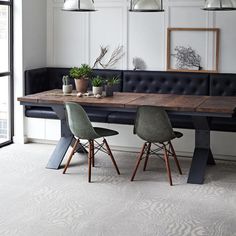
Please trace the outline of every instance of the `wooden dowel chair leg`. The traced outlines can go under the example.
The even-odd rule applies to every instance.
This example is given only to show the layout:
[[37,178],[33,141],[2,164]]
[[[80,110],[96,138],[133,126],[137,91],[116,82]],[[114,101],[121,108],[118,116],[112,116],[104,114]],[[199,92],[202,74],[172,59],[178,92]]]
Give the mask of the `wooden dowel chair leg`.
[[144,168],[143,166],[143,171],[146,171],[146,169],[149,157],[151,147],[151,143],[152,142],[148,143],[147,151],[145,159]]
[[92,158],[92,167],[95,167],[95,162],[94,149],[94,141],[92,141],[92,155],[93,153]]
[[92,141],[89,141],[89,145],[88,160],[88,181],[90,184],[91,180],[91,166],[92,162],[91,164],[92,156]]
[[110,157],[116,170],[119,176],[120,174],[120,172],[117,165],[113,155],[109,146],[105,138],[103,140],[104,145],[105,144],[108,154]]
[[132,178],[131,176],[131,181],[133,181],[135,176],[140,163],[142,159],[142,157],[145,151],[147,143],[144,143],[144,144],[140,153],[137,159],[136,165],[134,170],[133,173]]
[[169,162],[169,158],[165,145],[164,148],[164,157],[167,171],[168,179],[169,177],[169,182],[171,186],[173,185],[172,182],[171,172]]
[[172,144],[170,140],[169,142],[170,148],[173,155],[174,160],[176,164],[180,174],[182,175],[182,171],[178,160],[174,149]]
[[74,154],[76,151],[78,145],[80,141],[81,140],[77,139],[76,140],[72,149],[72,151],[71,151],[66,164],[63,171],[63,174],[65,174],[68,167]]

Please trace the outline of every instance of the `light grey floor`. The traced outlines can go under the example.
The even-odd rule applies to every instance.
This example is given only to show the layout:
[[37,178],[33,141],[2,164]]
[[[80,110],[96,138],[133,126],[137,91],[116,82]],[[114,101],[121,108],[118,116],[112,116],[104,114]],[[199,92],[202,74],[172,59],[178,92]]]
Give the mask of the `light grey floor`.
[[121,171],[122,175],[118,177],[109,158],[102,154],[98,156],[95,167],[92,172],[93,183],[87,184],[87,164],[85,156],[76,155],[67,175],[62,175],[62,170],[50,170],[45,168],[48,158],[54,147],[53,145],[26,144],[28,145],[13,145],[0,149],[0,235],[32,236],[71,236],[75,235],[82,236],[137,236],[141,235],[148,236],[193,236],[197,235],[216,236],[224,235],[229,236],[236,235],[236,163],[218,161],[217,166],[208,168],[205,184],[201,185],[186,184],[190,160],[182,158],[180,160],[184,175],[179,176],[174,165],[172,165],[174,186],[170,187],[167,180],[163,161],[151,157],[147,172],[138,172],[135,183],[128,181],[136,159],[136,154],[118,152],[114,154]]

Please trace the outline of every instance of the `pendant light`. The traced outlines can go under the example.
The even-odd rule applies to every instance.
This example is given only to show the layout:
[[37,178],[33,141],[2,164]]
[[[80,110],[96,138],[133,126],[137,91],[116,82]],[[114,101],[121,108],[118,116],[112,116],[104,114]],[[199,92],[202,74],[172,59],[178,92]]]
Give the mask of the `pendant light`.
[[95,11],[94,2],[93,0],[64,0],[64,4],[62,10],[69,11],[77,11],[86,12]]
[[204,8],[202,8],[203,10],[214,11],[227,11],[236,10],[236,1],[234,0],[205,0],[205,4]]
[[162,12],[164,11],[163,6],[163,0],[131,0],[130,5],[130,10],[128,11],[135,12]]

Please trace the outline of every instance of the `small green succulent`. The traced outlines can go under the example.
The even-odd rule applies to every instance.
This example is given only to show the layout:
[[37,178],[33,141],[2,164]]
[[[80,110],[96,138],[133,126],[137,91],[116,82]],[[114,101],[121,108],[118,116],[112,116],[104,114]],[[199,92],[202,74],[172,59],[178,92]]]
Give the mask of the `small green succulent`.
[[91,82],[93,87],[101,87],[103,84],[103,78],[99,76],[95,76],[97,77],[92,78]]
[[106,80],[106,84],[109,86],[112,86],[120,83],[120,81],[119,76],[114,76]]
[[82,64],[81,67],[77,68],[79,67],[75,67],[71,68],[69,72],[70,76],[71,77],[75,79],[88,79],[88,78],[90,75],[92,71],[91,67],[90,66],[86,64]]

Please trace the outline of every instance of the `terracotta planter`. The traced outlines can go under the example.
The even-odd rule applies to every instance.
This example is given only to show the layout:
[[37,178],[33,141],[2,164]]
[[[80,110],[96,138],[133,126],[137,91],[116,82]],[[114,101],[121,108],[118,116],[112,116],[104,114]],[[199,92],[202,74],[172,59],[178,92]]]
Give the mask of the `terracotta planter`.
[[103,87],[94,87],[93,85],[92,90],[94,95],[98,95],[96,94],[102,95]]
[[88,92],[87,91],[88,85],[88,81],[90,80],[86,79],[75,79],[75,85],[77,92],[84,93]]

